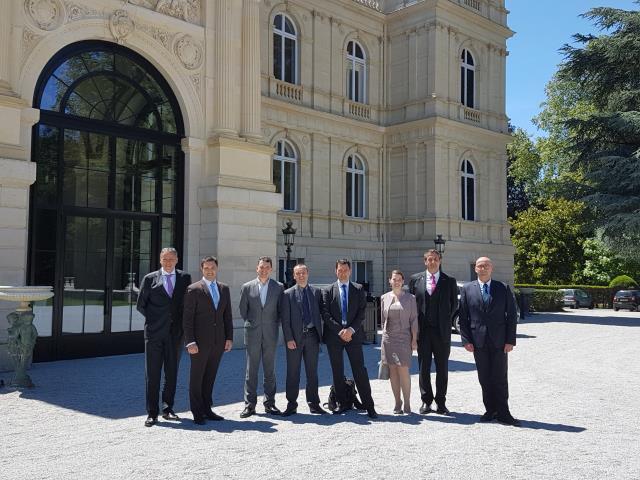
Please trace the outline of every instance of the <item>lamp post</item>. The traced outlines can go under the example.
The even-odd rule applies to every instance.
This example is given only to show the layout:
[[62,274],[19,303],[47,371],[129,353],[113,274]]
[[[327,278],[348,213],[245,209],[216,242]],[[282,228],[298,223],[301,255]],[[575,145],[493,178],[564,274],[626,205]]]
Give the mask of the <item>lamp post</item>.
[[441,258],[443,255],[445,250],[445,246],[446,240],[442,239],[442,234],[437,234],[435,239],[433,240],[434,242],[436,251],[440,254]]
[[290,260],[291,248],[294,244],[294,238],[296,233],[296,229],[292,227],[292,221],[288,218],[286,222],[286,227],[282,229],[282,233],[284,238],[284,244],[286,247],[285,273],[286,281],[286,287],[290,287],[293,283],[292,278],[292,270],[290,264]]

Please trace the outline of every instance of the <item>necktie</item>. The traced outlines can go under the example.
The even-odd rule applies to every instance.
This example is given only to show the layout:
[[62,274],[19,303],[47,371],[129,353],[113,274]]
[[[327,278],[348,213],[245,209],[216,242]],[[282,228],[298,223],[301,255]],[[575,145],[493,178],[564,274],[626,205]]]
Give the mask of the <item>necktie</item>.
[[308,295],[307,287],[301,290],[303,309],[304,324],[306,326],[312,323],[311,316],[311,312],[309,300]]
[[172,281],[172,274],[167,274],[165,279],[166,279],[165,287],[167,292],[170,297],[172,297],[174,291],[174,287]]
[[347,293],[346,286],[345,284],[341,284],[342,316],[342,325],[345,326],[347,325]]
[[486,304],[489,298],[488,284],[485,283],[483,286],[482,290],[482,294],[483,302]]
[[434,292],[436,288],[435,276],[432,273],[430,276],[430,283],[429,293],[431,296]]
[[214,305],[216,309],[218,308],[219,300],[219,292],[215,283],[213,281],[210,285],[210,289]]

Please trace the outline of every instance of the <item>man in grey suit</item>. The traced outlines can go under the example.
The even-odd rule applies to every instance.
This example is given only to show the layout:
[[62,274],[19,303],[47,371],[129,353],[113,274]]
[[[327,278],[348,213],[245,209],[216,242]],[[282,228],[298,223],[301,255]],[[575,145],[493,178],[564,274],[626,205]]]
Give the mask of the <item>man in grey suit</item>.
[[260,257],[256,270],[259,277],[242,285],[239,308],[241,316],[244,320],[244,327],[246,350],[246,373],[244,391],[245,408],[241,413],[240,418],[246,418],[256,413],[258,372],[262,360],[264,380],[264,408],[266,413],[279,416],[282,412],[275,405],[276,382],[275,371],[275,352],[278,341],[278,333],[281,316],[284,289],[281,284],[270,278],[272,270],[272,261],[270,257]]
[[301,264],[297,264],[292,271],[297,284],[284,292],[282,319],[282,327],[287,348],[286,352],[287,364],[286,393],[288,404],[282,415],[287,416],[297,413],[299,385],[302,359],[304,358],[306,377],[306,399],[311,413],[322,414],[327,412],[320,407],[320,400],[318,392],[318,375],[317,371],[319,351],[322,334],[322,324],[320,308],[322,299],[321,291],[308,284],[308,266]]
[[508,286],[491,278],[493,265],[489,257],[481,257],[476,260],[475,269],[478,281],[467,282],[461,289],[459,314],[461,341],[466,350],[473,353],[482,390],[483,400],[486,410],[480,421],[489,422],[496,418],[500,423],[520,427],[520,422],[511,415],[508,404],[508,390],[507,357],[516,344],[517,315],[514,298]]

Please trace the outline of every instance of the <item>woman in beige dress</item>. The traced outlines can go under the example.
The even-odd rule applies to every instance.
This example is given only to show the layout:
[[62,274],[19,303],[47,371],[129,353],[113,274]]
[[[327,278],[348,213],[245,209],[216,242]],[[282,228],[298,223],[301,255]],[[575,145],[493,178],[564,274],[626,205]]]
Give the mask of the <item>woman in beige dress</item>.
[[[404,276],[400,270],[392,270],[389,282],[392,290],[381,297],[381,314],[383,329],[381,353],[381,363],[388,365],[391,386],[395,401],[394,414],[411,413],[410,400],[411,381],[409,371],[412,360],[412,352],[417,349],[418,322],[415,296],[403,290]],[[401,390],[404,401],[404,410],[400,394]]]

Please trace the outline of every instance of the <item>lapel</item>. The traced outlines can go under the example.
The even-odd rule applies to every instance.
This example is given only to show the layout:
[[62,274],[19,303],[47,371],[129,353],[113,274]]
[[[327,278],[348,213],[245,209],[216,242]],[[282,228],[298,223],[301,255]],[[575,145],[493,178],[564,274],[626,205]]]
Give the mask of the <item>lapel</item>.
[[295,292],[296,304],[297,304],[300,315],[302,316],[303,312],[303,307],[302,302],[304,301],[303,298],[303,291],[300,287],[296,285]]
[[[162,271],[161,269],[156,272],[156,277],[154,283],[158,288],[167,298],[171,299],[165,289],[162,277]],[[175,290],[175,285],[174,287],[174,292]]]
[[208,299],[209,304],[212,310],[214,311],[216,310],[210,290],[206,283],[202,278],[199,283],[203,293]]
[[264,307],[263,308],[267,306],[271,301],[275,293],[276,287],[276,281],[270,278],[269,279],[267,283],[267,294]]
[[479,280],[476,280],[475,285],[476,294],[478,295],[480,304],[482,308],[482,310],[487,311],[490,309],[493,299],[493,282],[492,280],[489,289],[489,297],[487,302],[485,303],[483,299],[482,290]]
[[354,306],[354,302],[358,291],[357,290],[351,281],[349,283],[348,293],[348,297],[347,318],[349,315],[349,313],[355,310]]

